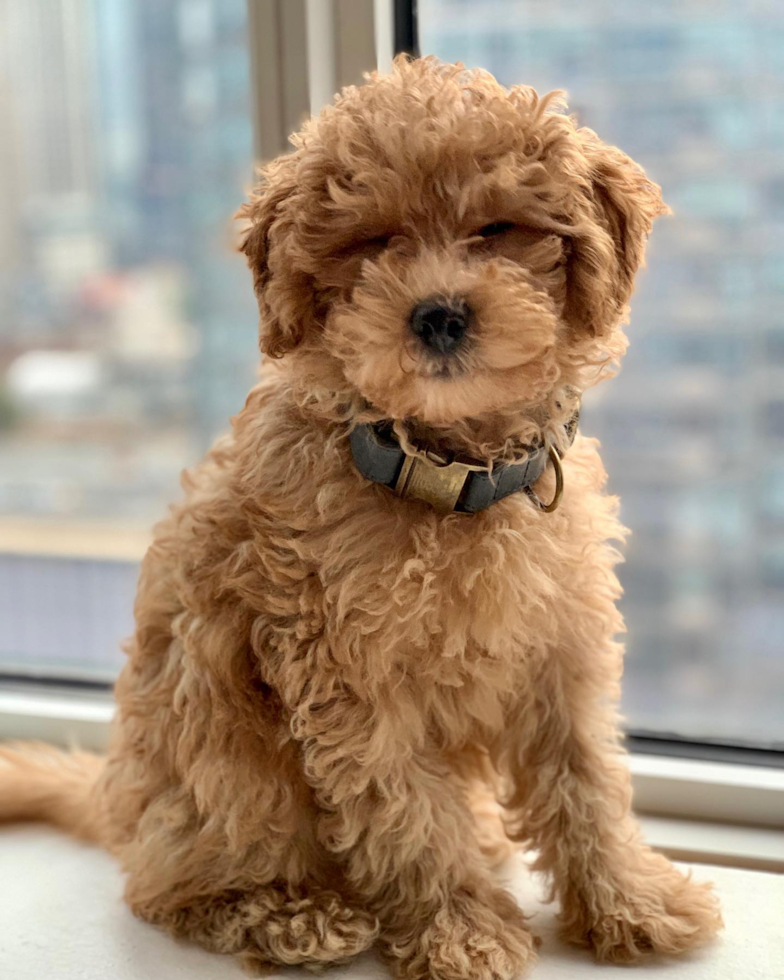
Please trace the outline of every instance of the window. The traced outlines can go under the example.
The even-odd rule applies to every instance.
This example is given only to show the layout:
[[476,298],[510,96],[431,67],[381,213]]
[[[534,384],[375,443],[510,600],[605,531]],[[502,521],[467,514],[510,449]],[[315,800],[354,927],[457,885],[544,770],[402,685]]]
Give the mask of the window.
[[623,706],[631,728],[669,733],[688,738],[771,745],[784,743],[784,570],[781,298],[784,245],[781,174],[784,156],[784,7],[699,0],[611,3],[606,0],[421,0],[418,6],[420,51],[490,69],[504,84],[527,83],[542,91],[564,87],[580,120],[639,161],[660,184],[675,216],[660,221],[651,239],[648,270],[641,275],[632,308],[631,347],[619,377],[585,397],[582,431],[600,437],[612,491],[621,494],[623,518],[634,530],[620,574],[626,591],[623,606],[629,629]]
[[[231,218],[253,176],[254,134],[264,156],[280,151],[282,134],[295,127],[309,91],[314,103],[373,64],[372,44],[352,2],[205,0],[32,0],[0,2],[0,297],[0,674],[107,683],[120,665],[119,640],[130,632],[135,578],[151,525],[176,495],[180,469],[195,461],[242,403],[257,366],[256,310],[244,261],[235,253]],[[659,222],[634,302],[630,350],[620,377],[587,396],[582,430],[601,437],[612,490],[622,495],[624,519],[634,532],[622,570],[629,635],[624,707],[631,728],[667,736],[769,747],[784,744],[784,450],[780,377],[784,356],[781,310],[784,221],[781,170],[784,156],[784,11],[773,5],[725,5],[720,0],[613,4],[605,0],[419,0],[419,46],[423,52],[490,68],[502,82],[568,89],[579,119],[638,159],[661,184],[676,216]],[[395,33],[397,48],[416,46],[411,3],[374,0],[378,35]],[[327,42],[330,10],[335,13],[334,50],[321,59],[311,45]]]
[[196,461],[228,417],[241,407],[257,366],[256,309],[245,264],[234,252],[231,218],[252,178],[253,148],[246,0],[29,0],[0,4],[0,133],[0,565],[0,672],[111,680],[121,662],[119,639],[129,633],[137,567],[152,524],[176,495],[180,469]]

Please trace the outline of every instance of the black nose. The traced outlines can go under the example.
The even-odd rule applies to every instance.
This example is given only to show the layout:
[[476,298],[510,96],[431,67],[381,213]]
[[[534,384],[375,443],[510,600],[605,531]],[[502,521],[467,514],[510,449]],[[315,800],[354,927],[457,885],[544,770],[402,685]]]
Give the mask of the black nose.
[[439,353],[452,353],[461,343],[467,330],[469,309],[463,304],[448,304],[433,300],[426,300],[417,304],[411,313],[410,324],[412,331],[429,349]]

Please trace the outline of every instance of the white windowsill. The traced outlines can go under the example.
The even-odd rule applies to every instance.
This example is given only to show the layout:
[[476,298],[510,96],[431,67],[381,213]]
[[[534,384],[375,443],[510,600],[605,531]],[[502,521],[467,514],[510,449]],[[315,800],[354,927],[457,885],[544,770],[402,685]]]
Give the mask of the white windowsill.
[[[744,868],[784,872],[784,770],[645,755],[629,756],[636,804],[648,841],[674,859]],[[35,739],[100,751],[105,749],[115,704],[109,694],[101,692],[74,692],[34,691],[10,688],[0,689],[0,739]]]
[[635,794],[635,804],[639,811],[660,816],[677,816],[689,819],[704,819],[722,822],[784,828],[784,770],[759,766],[722,763],[639,754],[629,756]]
[[640,819],[645,839],[655,848],[674,860],[695,863],[773,872],[784,874],[784,834],[780,829],[668,817],[654,816],[642,813]]
[[[134,917],[122,901],[123,877],[113,859],[102,850],[78,843],[51,829],[31,826],[0,828],[0,865],[6,887],[0,890],[0,976],[23,980],[105,980],[108,976],[116,980],[242,980],[246,975],[237,961],[208,953],[188,943],[178,942]],[[692,868],[697,881],[714,881],[726,926],[717,943],[674,960],[651,960],[632,971],[595,963],[588,951],[566,947],[556,936],[556,908],[544,901],[542,880],[530,874],[520,857],[507,863],[502,878],[530,917],[531,928],[543,941],[531,980],[617,980],[642,974],[649,980],[771,980],[784,976],[784,953],[780,941],[780,911],[784,897],[784,877],[733,868],[704,866]],[[391,980],[391,975],[373,952],[329,972],[331,980]],[[300,969],[273,969],[269,980],[305,980],[312,975]],[[78,901],[74,901],[74,882],[79,882]]]
[[72,691],[66,693],[20,689],[10,686],[0,688],[0,740],[19,739],[41,740],[64,746],[77,745],[81,748],[100,751],[106,747],[110,723],[114,713],[114,701],[109,693]]

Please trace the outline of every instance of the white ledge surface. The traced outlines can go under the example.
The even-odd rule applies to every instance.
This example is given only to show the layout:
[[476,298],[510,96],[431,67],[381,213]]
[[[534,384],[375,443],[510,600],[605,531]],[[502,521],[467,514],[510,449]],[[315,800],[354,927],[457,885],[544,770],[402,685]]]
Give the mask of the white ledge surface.
[[[247,977],[236,962],[173,940],[134,918],[121,901],[123,879],[111,858],[100,850],[76,843],[50,829],[35,827],[8,827],[0,829],[0,977],[12,980],[236,980]],[[726,929],[717,944],[677,961],[648,961],[634,969],[596,966],[588,952],[567,948],[555,938],[555,909],[541,902],[541,883],[531,877],[521,860],[511,864],[507,882],[528,912],[534,914],[532,928],[544,938],[539,962],[530,975],[535,980],[622,980],[638,973],[650,980],[784,980],[784,877],[767,873],[701,865],[694,868],[696,878],[713,880],[721,898]],[[349,967],[332,969],[326,976],[332,980],[388,980],[389,974],[374,956],[364,956]],[[273,980],[305,980],[313,975],[292,968],[272,973]]]

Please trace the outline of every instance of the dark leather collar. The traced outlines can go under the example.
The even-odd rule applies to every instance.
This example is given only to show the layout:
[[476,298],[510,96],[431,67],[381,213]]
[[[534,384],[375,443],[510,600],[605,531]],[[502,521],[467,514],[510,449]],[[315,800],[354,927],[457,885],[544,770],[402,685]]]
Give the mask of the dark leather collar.
[[[527,493],[542,510],[554,510],[558,504],[563,483],[559,455],[555,449],[544,445],[531,448],[525,458],[514,464],[498,464],[489,473],[486,466],[458,458],[449,460],[421,447],[416,454],[406,453],[397,440],[389,423],[357,425],[350,434],[350,443],[355,465],[360,473],[369,480],[387,487],[400,496],[424,500],[440,512],[476,513],[507,496],[522,491]],[[557,486],[556,495],[551,504],[545,505],[538,498],[532,488],[545,471],[549,460],[556,468]],[[574,441],[580,411],[574,414],[565,427],[569,446]]]

